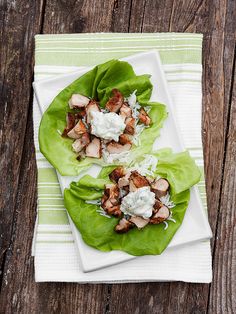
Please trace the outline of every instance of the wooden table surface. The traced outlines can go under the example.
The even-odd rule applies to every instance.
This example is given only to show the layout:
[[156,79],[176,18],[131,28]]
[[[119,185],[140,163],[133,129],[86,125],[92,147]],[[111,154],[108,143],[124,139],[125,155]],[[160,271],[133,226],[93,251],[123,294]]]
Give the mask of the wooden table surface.
[[[0,280],[1,284],[0,313],[133,313],[137,314],[150,313],[236,313],[236,128],[236,91],[235,68],[236,18],[236,0],[76,0],[8,0],[0,0],[0,100],[1,104],[0,125],[0,204],[1,208],[0,225]],[[36,211],[36,167],[33,143],[32,106],[32,88],[34,57],[34,35],[38,33],[122,32],[170,32],[200,32],[204,34],[203,63],[203,136],[209,217],[214,237],[212,241],[213,265],[214,275],[212,284],[162,283],[103,285],[88,285],[57,283],[35,283],[33,261],[31,254],[31,247]]]

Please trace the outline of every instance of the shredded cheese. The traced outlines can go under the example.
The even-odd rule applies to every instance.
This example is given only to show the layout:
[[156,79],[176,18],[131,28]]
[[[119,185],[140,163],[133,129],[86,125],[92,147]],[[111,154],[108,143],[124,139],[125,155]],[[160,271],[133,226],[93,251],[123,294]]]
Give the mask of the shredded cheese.
[[103,158],[106,163],[111,164],[116,162],[123,163],[129,163],[130,161],[130,151],[120,152],[122,153],[116,154],[110,154],[106,149],[105,145],[102,145],[102,154]]
[[169,208],[171,208],[175,207],[175,203],[174,205],[173,201],[170,200],[170,195],[168,192],[166,195],[160,198],[161,202],[166,206]]
[[155,156],[146,154],[144,160],[138,163],[134,164],[134,166],[129,169],[132,171],[136,170],[137,171],[142,175],[146,176],[146,175],[150,176],[154,176],[154,172],[156,171],[156,167],[157,167],[158,160]]
[[110,216],[106,213],[102,207],[99,207],[101,208],[95,211],[100,214],[102,216],[106,217],[107,218],[111,218],[111,216]]
[[89,204],[96,205],[100,206],[101,204],[101,199],[96,199],[98,200],[86,200],[85,203]]

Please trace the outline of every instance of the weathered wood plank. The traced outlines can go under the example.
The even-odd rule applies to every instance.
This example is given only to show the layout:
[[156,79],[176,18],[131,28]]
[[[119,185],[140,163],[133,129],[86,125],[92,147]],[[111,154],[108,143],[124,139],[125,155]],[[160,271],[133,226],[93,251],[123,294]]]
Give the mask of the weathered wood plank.
[[[36,201],[36,174],[35,157],[33,153],[33,141],[32,137],[33,131],[31,114],[29,117],[29,123],[26,128],[27,132],[25,140],[19,187],[15,209],[18,213],[14,218],[14,225],[11,245],[6,255],[2,286],[2,293],[0,299],[0,313],[7,313],[97,313],[101,313],[106,310],[107,300],[109,297],[109,285],[83,285],[56,283],[44,284],[37,284],[34,282],[33,265],[33,260],[31,257],[31,244],[33,235]],[[124,13],[110,1],[100,2],[100,4],[92,0],[90,1],[81,1],[77,2],[73,1],[47,1],[47,5],[45,9],[44,24],[43,30],[47,33],[64,33],[86,31],[90,32],[101,31],[120,31],[121,27],[128,30],[128,19],[125,19]],[[19,54],[24,54],[27,50],[23,44],[19,45]],[[22,63],[30,65],[32,71],[32,51],[30,57],[28,54],[28,63]],[[27,86],[25,84],[24,89],[29,92],[31,84],[31,77]],[[121,21],[122,25],[116,25],[115,21]],[[33,35],[31,35],[29,40],[33,41]],[[25,104],[29,106],[29,98]],[[22,121],[26,121],[26,117],[22,117]],[[6,12],[6,20],[8,17],[9,12]],[[12,98],[17,95],[14,91]],[[8,157],[7,151],[5,152],[6,159]],[[25,195],[31,195],[27,199]],[[127,1],[123,3],[128,5]],[[23,147],[23,138],[21,145]],[[16,121],[15,115],[13,120]]]
[[[142,23],[140,17],[140,12],[138,11],[138,19],[132,18],[136,12],[131,11],[131,29],[141,31],[166,31],[166,25],[170,26],[169,30],[177,32],[194,31],[204,33],[203,64],[204,68],[203,83],[203,138],[205,157],[205,165],[208,197],[209,215],[213,231],[215,234],[217,220],[222,173],[224,150],[226,135],[226,128],[231,85],[231,74],[233,66],[234,50],[234,35],[235,29],[232,25],[235,19],[234,15],[233,4],[225,1],[197,1],[174,1],[172,7],[163,9],[160,2],[142,1],[142,6],[138,0],[137,4],[139,9],[145,7],[145,12]],[[118,313],[124,308],[128,312],[142,313],[146,311],[150,313],[204,313],[207,309],[209,285],[203,284],[195,285],[184,283],[172,283],[166,284],[127,285],[112,286],[110,302],[111,312]],[[122,301],[122,295],[126,295],[125,302]],[[137,9],[134,5],[135,1],[131,7]],[[157,9],[161,7],[161,12]],[[167,16],[163,16],[164,11]]]
[[[20,174],[19,188],[16,201],[16,214],[11,246],[7,254],[0,299],[0,313],[43,313],[47,314],[56,313],[102,313],[106,303],[107,287],[100,285],[83,285],[56,283],[50,283],[36,284],[34,280],[34,261],[31,255],[32,238],[36,213],[36,206],[37,202],[36,195],[36,177],[37,173],[35,161],[34,146],[31,134],[33,133],[32,112],[31,112],[28,120],[26,136],[28,140],[25,143],[22,164]],[[24,197],[29,194],[32,197]]]
[[[168,32],[170,28],[171,19],[174,1],[173,0],[161,1],[157,1],[147,0],[145,3],[145,8],[141,29],[142,32]],[[135,11],[132,12],[135,18]]]
[[1,158],[0,169],[0,209],[1,213],[0,222],[0,269],[10,242],[14,213],[14,206],[18,183],[20,163],[22,154],[28,109],[31,91],[31,84],[33,72],[33,65],[32,61],[33,51],[33,38],[35,33],[39,32],[40,28],[43,0],[35,2],[21,1],[9,1],[1,2],[1,17],[0,21],[1,25],[0,45],[1,49],[0,60],[0,87],[1,91],[0,104],[1,111],[0,120],[0,154]]
[[128,0],[115,0],[113,5],[112,16],[111,27],[110,31],[113,32],[129,32],[130,30],[130,16],[132,1]]
[[111,31],[112,20],[113,18],[114,1],[104,0],[106,1],[100,1],[92,0],[86,1],[63,0],[59,1],[47,1],[47,4],[45,14],[43,30],[44,33],[70,33],[93,32],[106,32]]
[[236,236],[236,158],[236,68],[233,75],[234,79],[233,93],[231,103],[230,118],[228,127],[226,151],[225,158],[223,186],[221,194],[220,211],[218,221],[218,225],[214,255],[214,273],[209,300],[209,313],[236,313],[236,244],[235,240]]
[[[227,118],[229,114],[228,109],[229,105],[232,81],[232,75],[234,55],[235,37],[235,31],[233,32],[231,28],[233,23],[236,28],[236,15],[235,4],[227,7],[227,2],[218,1],[213,11],[213,15],[209,16],[209,27],[206,34],[204,45],[203,66],[204,70],[203,75],[203,79],[205,83],[203,86],[203,133],[204,155],[207,193],[208,198],[209,218],[214,235],[216,231],[217,216],[219,207],[221,184],[223,173],[224,152],[226,139]],[[214,238],[212,243],[214,244]]]

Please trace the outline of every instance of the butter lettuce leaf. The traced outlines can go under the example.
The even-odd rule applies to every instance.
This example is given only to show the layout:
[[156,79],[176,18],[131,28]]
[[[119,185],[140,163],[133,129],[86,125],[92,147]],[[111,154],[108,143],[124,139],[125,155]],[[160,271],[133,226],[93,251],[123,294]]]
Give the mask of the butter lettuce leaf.
[[99,250],[106,252],[113,250],[120,250],[136,256],[161,254],[169,244],[174,235],[181,225],[190,199],[190,188],[200,180],[200,172],[194,161],[190,156],[188,152],[173,154],[170,149],[153,153],[159,160],[155,174],[165,178],[169,181],[171,198],[175,205],[171,210],[176,223],[172,221],[168,221],[168,228],[164,230],[165,224],[153,225],[147,225],[144,229],[140,230],[136,228],[131,229],[128,233],[122,234],[118,234],[113,230],[119,220],[113,217],[109,218],[100,215],[97,211],[100,207],[95,205],[86,203],[86,201],[100,199],[104,191],[104,184],[110,183],[109,174],[115,167],[110,166],[103,168],[97,179],[87,175],[83,177],[76,183],[71,183],[70,188],[65,190],[64,195],[65,206],[74,223],[80,232],[85,243]]
[[103,107],[111,95],[112,88],[117,88],[127,97],[136,90],[137,99],[142,106],[150,106],[151,110],[149,114],[152,119],[153,123],[150,127],[144,130],[141,136],[140,145],[136,147],[133,144],[131,155],[131,159],[151,151],[154,140],[159,135],[159,131],[162,126],[167,114],[165,105],[160,104],[149,101],[152,91],[152,85],[150,81],[149,75],[145,75],[137,76],[129,63],[116,60],[111,60],[107,62],[99,65],[94,68],[80,77],[60,92],[54,99],[44,114],[41,121],[39,131],[39,138],[40,150],[50,163],[58,170],[61,175],[73,176],[88,168],[94,163],[104,166],[106,165],[103,159],[90,158],[86,158],[80,161],[76,160],[76,155],[72,149],[73,140],[68,138],[62,138],[60,134],[64,129],[66,124],[66,115],[69,110],[68,102],[72,94],[76,93],[80,93],[88,97],[94,98],[100,102]]

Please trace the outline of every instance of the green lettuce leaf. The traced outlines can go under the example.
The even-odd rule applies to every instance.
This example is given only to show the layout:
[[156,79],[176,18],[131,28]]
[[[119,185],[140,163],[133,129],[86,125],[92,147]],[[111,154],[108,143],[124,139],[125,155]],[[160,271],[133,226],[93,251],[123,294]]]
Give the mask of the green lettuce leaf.
[[136,90],[137,99],[142,106],[150,105],[151,109],[149,114],[152,119],[153,123],[149,128],[144,130],[141,136],[140,146],[132,148],[131,158],[150,152],[155,138],[159,135],[159,131],[163,123],[167,116],[166,107],[161,104],[148,102],[152,92],[152,85],[148,75],[137,76],[134,72],[132,67],[129,63],[116,60],[112,60],[97,66],[90,71],[86,73],[60,92],[54,99],[44,114],[41,121],[39,131],[39,138],[40,150],[50,163],[58,170],[61,175],[73,176],[88,168],[94,163],[104,166],[106,165],[103,159],[90,158],[86,158],[80,161],[76,160],[76,156],[71,147],[73,140],[68,138],[62,138],[60,134],[64,129],[66,124],[66,115],[69,110],[68,102],[73,93],[80,93],[84,95],[98,100],[103,107],[111,95],[112,88],[117,88],[127,97]]
[[87,175],[80,179],[77,183],[73,182],[69,189],[65,189],[64,196],[65,206],[76,226],[79,230],[85,243],[99,250],[103,251],[120,250],[136,256],[152,254],[161,254],[167,246],[182,223],[189,202],[190,196],[189,188],[200,180],[200,172],[193,160],[187,152],[177,154],[173,154],[169,148],[152,154],[159,158],[155,174],[167,178],[170,184],[170,189],[171,199],[176,206],[171,209],[176,223],[172,221],[168,221],[168,228],[164,230],[165,224],[153,225],[147,225],[144,229],[140,230],[136,228],[131,229],[128,233],[122,234],[118,234],[113,230],[118,222],[117,218],[108,218],[100,215],[97,211],[100,207],[95,205],[86,203],[86,200],[95,200],[100,199],[103,194],[105,184],[110,182],[108,175],[115,168],[111,166],[103,168],[97,179]]

